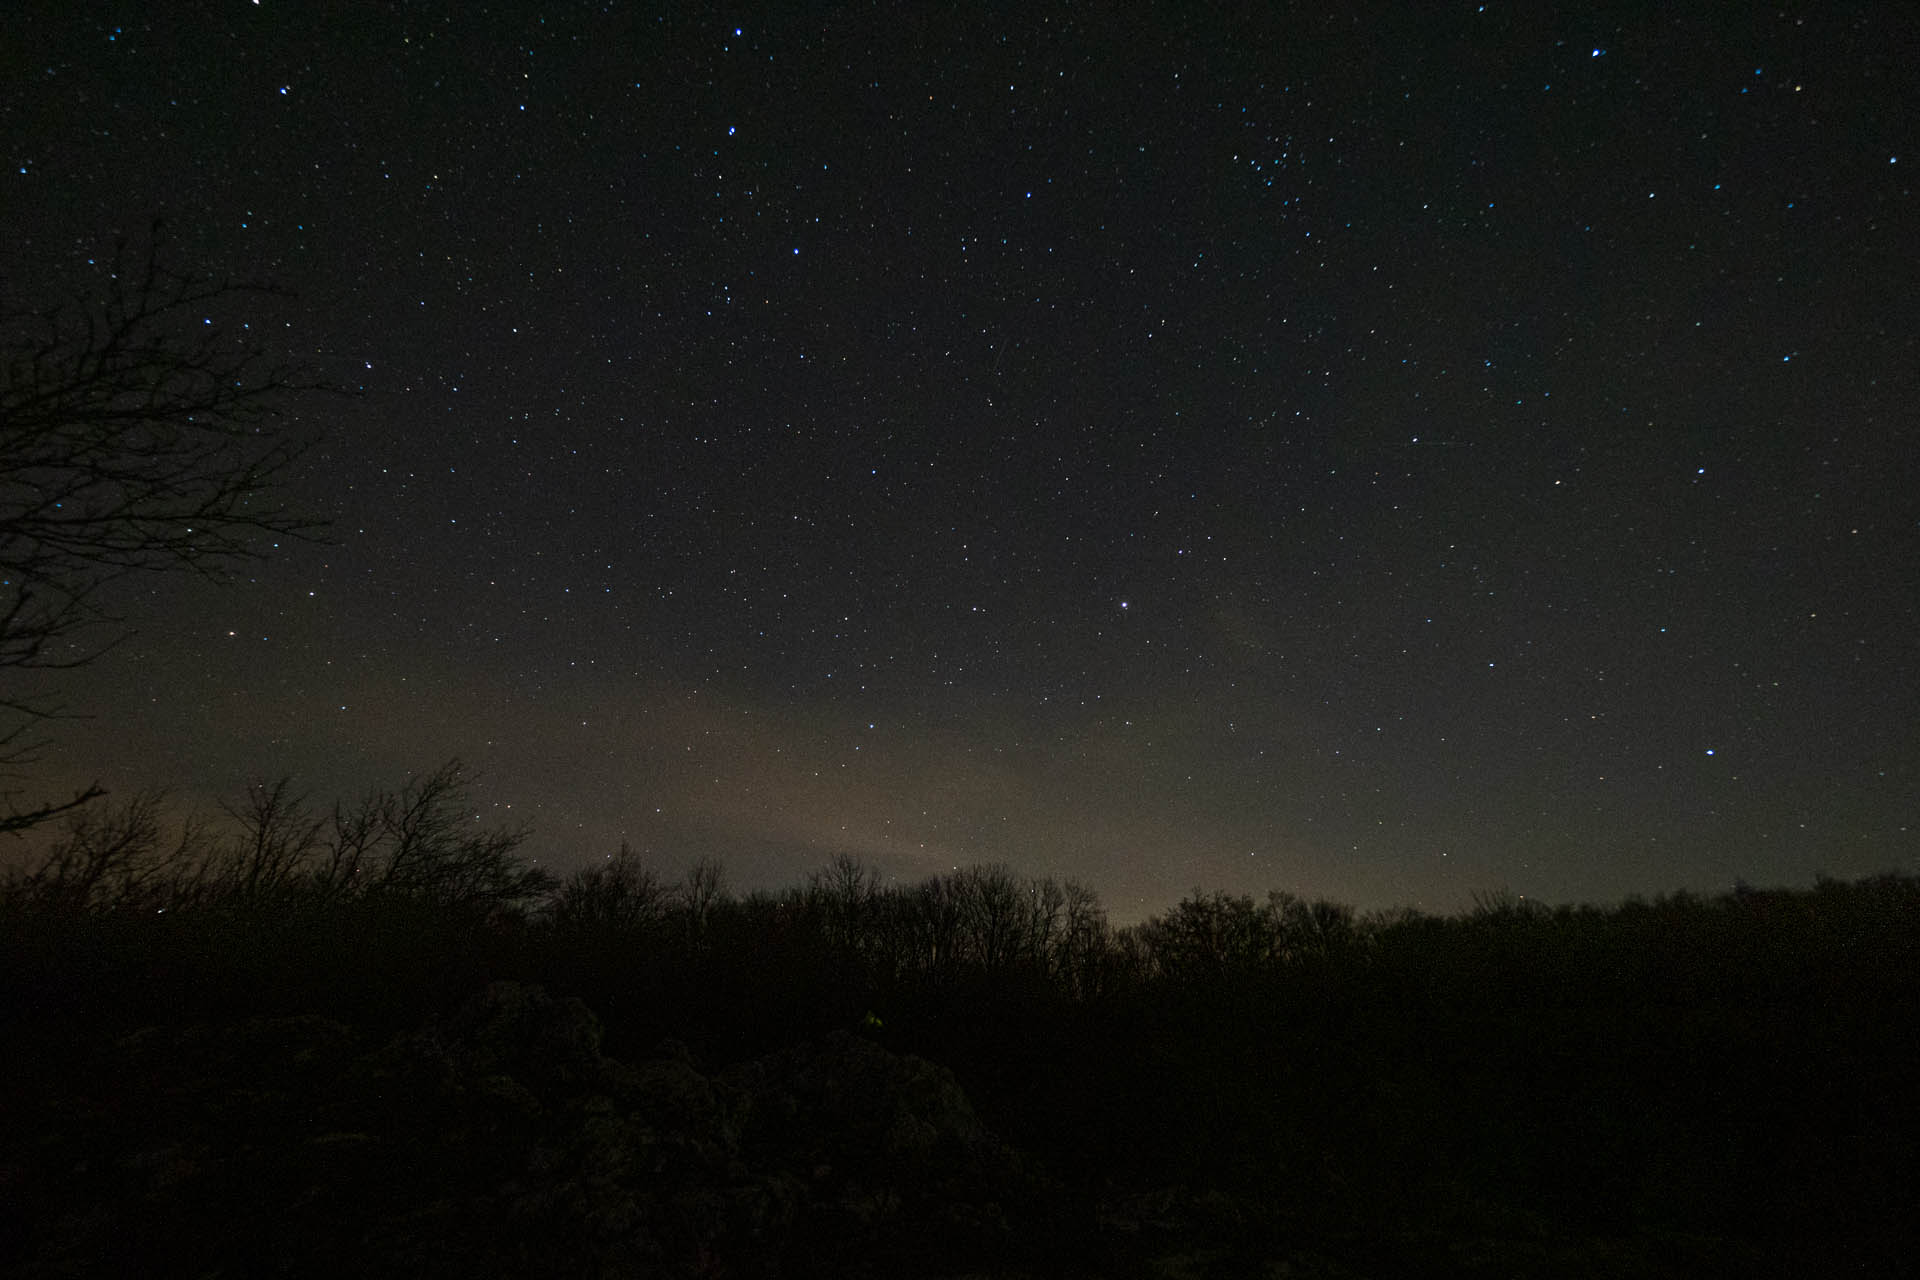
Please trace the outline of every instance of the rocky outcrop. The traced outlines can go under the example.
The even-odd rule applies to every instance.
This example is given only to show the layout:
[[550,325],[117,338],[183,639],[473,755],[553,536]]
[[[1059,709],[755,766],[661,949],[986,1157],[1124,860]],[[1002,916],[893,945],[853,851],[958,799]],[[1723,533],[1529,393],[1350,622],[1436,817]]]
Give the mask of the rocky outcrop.
[[7,1157],[8,1182],[22,1190],[16,1264],[23,1275],[160,1272],[399,1275],[734,1276],[931,1274],[1003,1255],[1038,1187],[1014,1153],[985,1130],[951,1072],[845,1033],[709,1075],[673,1041],[634,1063],[606,1058],[592,1010],[527,984],[496,983],[453,1014],[376,1047],[358,1043],[349,1028],[318,1018],[258,1020],[235,1025],[148,1029],[120,1042],[95,1074],[40,1112],[35,1139]]

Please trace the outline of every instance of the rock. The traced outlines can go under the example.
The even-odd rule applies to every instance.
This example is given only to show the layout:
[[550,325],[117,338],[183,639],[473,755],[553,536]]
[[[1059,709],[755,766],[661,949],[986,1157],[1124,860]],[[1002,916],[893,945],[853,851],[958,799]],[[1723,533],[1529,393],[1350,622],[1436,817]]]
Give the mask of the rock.
[[34,1186],[45,1215],[31,1248],[39,1273],[112,1272],[132,1258],[154,1272],[284,1273],[289,1258],[308,1273],[617,1276],[909,1274],[927,1271],[935,1258],[989,1254],[1015,1235],[1033,1184],[1012,1152],[988,1134],[951,1071],[851,1034],[836,1035],[710,1075],[674,1042],[631,1064],[603,1055],[599,1021],[585,1005],[524,983],[492,983],[449,1015],[367,1052],[344,1026],[321,1019],[280,1019],[140,1032],[120,1042],[94,1093],[58,1104],[72,1123],[21,1164],[11,1181]]
[[510,1075],[526,1083],[559,1090],[591,1088],[605,1083],[607,1060],[601,1056],[602,1032],[598,1018],[577,998],[556,1000],[539,986],[516,982],[494,982],[468,1000],[443,1028],[442,1035],[465,1053],[463,1066],[472,1072]]

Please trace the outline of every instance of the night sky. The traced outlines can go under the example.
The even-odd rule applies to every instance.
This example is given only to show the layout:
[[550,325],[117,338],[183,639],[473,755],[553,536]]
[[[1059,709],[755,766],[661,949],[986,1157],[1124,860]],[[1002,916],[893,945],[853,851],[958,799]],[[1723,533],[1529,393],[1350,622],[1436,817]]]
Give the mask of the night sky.
[[322,436],[288,486],[296,503],[333,521],[330,546],[288,544],[226,586],[153,577],[115,597],[138,635],[53,688],[91,720],[60,724],[34,785],[168,786],[188,806],[288,772],[328,802],[460,756],[478,770],[477,817],[532,825],[528,852],[563,872],[629,841],[670,874],[715,854],[738,889],[788,884],[845,851],[909,882],[976,861],[1086,881],[1124,922],[1201,887],[1451,909],[1492,888],[1563,902],[1920,869],[1920,202],[1920,11],[1901,4],[1061,6],[315,5],[117,5],[108,19],[35,3],[0,38],[0,223],[9,295],[33,304],[87,284],[114,240],[160,217],[177,267],[278,282],[298,300],[248,304],[288,353],[363,396],[301,401],[286,428]]

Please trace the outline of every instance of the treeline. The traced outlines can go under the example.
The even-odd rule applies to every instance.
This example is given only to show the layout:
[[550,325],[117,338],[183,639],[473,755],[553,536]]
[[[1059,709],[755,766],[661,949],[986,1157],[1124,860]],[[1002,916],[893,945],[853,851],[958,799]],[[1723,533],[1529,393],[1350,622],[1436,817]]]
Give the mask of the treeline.
[[528,833],[523,829],[479,830],[471,810],[468,774],[457,760],[395,790],[376,790],[356,804],[338,803],[318,814],[287,780],[249,786],[241,800],[222,804],[223,825],[196,818],[170,823],[164,793],[145,792],[120,805],[93,805],[72,814],[36,866],[12,872],[0,886],[0,901],[9,909],[47,915],[130,915],[199,909],[323,904],[385,899],[415,902],[456,912],[520,912],[536,904],[559,883],[552,875],[523,861],[518,852]]
[[[1243,1260],[1319,1249],[1361,1273],[1428,1274],[1435,1250],[1485,1246],[1489,1274],[1871,1273],[1920,1249],[1910,1210],[1920,1171],[1912,1064],[1920,1058],[1920,878],[1909,876],[1556,908],[1497,892],[1450,916],[1201,891],[1141,923],[1115,927],[1088,886],[988,864],[901,885],[840,856],[786,891],[734,892],[713,860],[669,879],[628,848],[560,877],[523,858],[524,833],[481,823],[458,764],[355,802],[316,810],[285,783],[254,788],[210,822],[172,823],[158,797],[76,812],[33,864],[0,881],[0,1017],[36,1048],[0,1069],[7,1096],[59,1099],[152,1025],[247,1027],[318,1015],[348,1025],[368,1044],[422,1027],[503,978],[582,1001],[598,1018],[609,1058],[631,1062],[689,1053],[709,1071],[848,1035],[951,1068],[988,1127],[1034,1158],[1092,1218],[1184,1240],[1232,1240]],[[1607,1264],[1571,1269],[1547,1244]]]
[[1477,895],[1469,912],[1441,918],[1408,908],[1372,912],[1274,890],[1263,898],[1197,890],[1170,909],[1126,928],[1112,925],[1094,889],[1074,880],[1022,874],[1002,864],[972,865],[910,885],[885,882],[877,869],[842,854],[789,890],[732,892],[723,863],[705,858],[670,880],[627,846],[562,878],[524,859],[525,828],[484,827],[474,810],[468,773],[457,759],[404,785],[318,810],[286,780],[251,786],[214,819],[171,820],[162,794],[77,811],[36,861],[0,879],[0,910],[13,923],[308,917],[331,910],[481,929],[496,942],[529,948],[631,951],[652,961],[800,963],[829,970],[839,987],[877,995],[982,978],[1085,1001],[1150,984],[1192,987],[1403,965],[1464,975],[1496,966],[1503,986],[1524,989],[1559,976],[1609,984],[1717,969],[1720,981],[1747,985],[1800,964],[1807,949],[1827,948],[1837,957],[1902,935],[1920,915],[1920,880],[1893,875],[1855,885],[1823,880],[1809,891],[1738,889],[1713,899],[1682,892],[1608,907],[1551,907],[1504,891]]
[[1114,928],[1093,889],[1075,880],[1025,875],[999,864],[970,866],[911,885],[885,884],[877,870],[843,854],[789,890],[733,893],[721,862],[703,858],[679,879],[667,880],[628,846],[562,878],[522,859],[525,829],[483,828],[474,815],[468,776],[457,760],[400,787],[318,811],[286,781],[252,786],[216,820],[169,821],[163,795],[142,794],[118,806],[93,806],[70,817],[38,861],[0,881],[0,908],[15,916],[76,919],[311,910],[347,906],[417,907],[518,935],[709,955],[727,938],[807,948],[881,989],[923,979],[1018,976],[1075,997],[1089,997],[1153,975],[1179,978],[1320,959],[1362,943],[1392,917],[1359,917],[1348,907],[1273,893],[1265,903],[1221,894],[1199,895],[1135,928]]
[[1385,929],[1417,918],[1410,912],[1359,915],[1348,906],[1273,892],[1265,900],[1199,891],[1171,910],[1132,927],[1114,927],[1094,890],[1075,880],[1022,874],[1000,863],[969,866],[913,884],[886,883],[876,869],[843,854],[786,891],[732,892],[722,863],[702,858],[680,878],[668,879],[628,846],[562,878],[523,859],[524,828],[484,828],[473,811],[468,774],[456,760],[403,786],[318,810],[286,780],[251,786],[213,820],[170,821],[164,796],[145,793],[117,806],[95,805],[72,815],[37,862],[0,880],[0,910],[17,921],[104,921],[302,918],[350,912],[360,921],[430,918],[438,927],[482,926],[495,943],[682,962],[799,965],[842,992],[857,989],[869,998],[963,981],[1018,984],[1074,1000],[1092,999],[1151,980],[1189,981],[1284,970],[1366,952]]

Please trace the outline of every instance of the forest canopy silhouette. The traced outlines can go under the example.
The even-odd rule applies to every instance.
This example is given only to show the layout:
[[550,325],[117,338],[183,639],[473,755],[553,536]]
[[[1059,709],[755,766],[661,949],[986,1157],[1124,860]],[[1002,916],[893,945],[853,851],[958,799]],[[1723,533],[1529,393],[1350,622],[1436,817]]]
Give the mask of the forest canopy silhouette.
[[524,830],[480,825],[458,761],[352,802],[315,807],[288,782],[253,787],[210,820],[175,820],[157,795],[77,811],[0,890],[7,1019],[38,1051],[11,1062],[9,1180],[22,1222],[12,1260],[46,1274],[55,1256],[253,1269],[301,1239],[330,1265],[380,1271],[398,1257],[465,1256],[480,1274],[698,1273],[715,1257],[746,1274],[924,1274],[962,1265],[993,1274],[1166,1274],[1169,1267],[1352,1267],[1575,1274],[1793,1273],[1821,1258],[1875,1271],[1912,1247],[1913,1142],[1920,881],[1907,877],[1572,908],[1492,893],[1452,916],[1200,891],[1135,926],[1114,927],[1091,887],[985,864],[901,884],[844,855],[784,891],[733,892],[717,860],[674,876],[625,846],[561,878],[520,857]]

